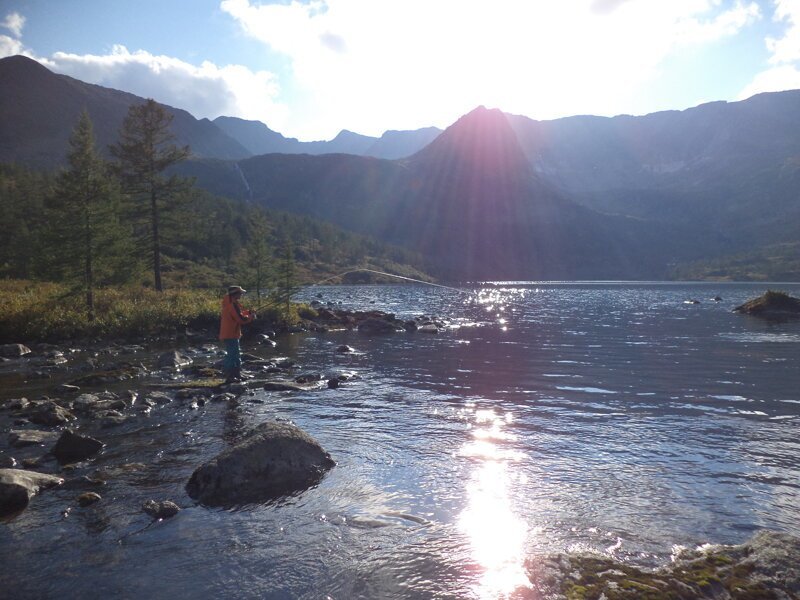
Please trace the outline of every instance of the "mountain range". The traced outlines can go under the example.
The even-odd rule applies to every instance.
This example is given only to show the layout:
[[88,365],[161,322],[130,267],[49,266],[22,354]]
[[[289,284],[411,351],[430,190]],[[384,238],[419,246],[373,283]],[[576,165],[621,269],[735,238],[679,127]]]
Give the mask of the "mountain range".
[[[0,163],[17,162],[43,168],[50,168],[63,164],[67,149],[67,140],[84,107],[93,121],[98,146],[103,149],[116,141],[123,120],[131,104],[141,104],[145,99],[128,93],[82,82],[70,77],[53,73],[36,61],[23,56],[12,56],[0,60]],[[315,154],[346,153],[384,158],[399,158],[413,154],[437,136],[440,130],[431,127],[415,131],[388,131],[380,138],[359,135],[345,130],[330,141],[304,142],[282,136],[262,123],[230,117],[220,117],[214,120],[196,119],[186,111],[172,107],[166,107],[173,116],[173,130],[178,145],[189,145],[196,158],[240,159],[270,152]]]
[[[198,184],[217,194],[259,202],[268,207],[314,216],[425,253],[441,275],[453,279],[659,279],[669,277],[677,266],[747,254],[770,256],[770,247],[780,247],[782,256],[800,254],[800,90],[758,95],[740,102],[714,102],[686,110],[614,118],[583,116],[541,121],[478,107],[442,132],[434,128],[405,132],[387,132],[379,139],[344,131],[329,142],[301,142],[272,131],[262,123],[229,117],[197,120],[184,111],[172,108],[176,138],[192,147],[194,158],[181,165],[180,172],[195,176]],[[100,145],[113,142],[128,106],[143,99],[54,74],[28,58],[12,57],[0,61],[0,161],[49,168],[63,161],[67,138],[82,107],[89,109]],[[772,277],[799,279],[799,272],[771,269]],[[704,276],[726,277],[724,270]]]

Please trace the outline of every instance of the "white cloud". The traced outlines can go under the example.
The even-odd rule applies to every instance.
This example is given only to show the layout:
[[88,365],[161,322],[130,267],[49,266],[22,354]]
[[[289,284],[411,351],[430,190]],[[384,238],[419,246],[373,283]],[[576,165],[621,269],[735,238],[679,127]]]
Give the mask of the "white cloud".
[[758,93],[780,91],[800,88],[800,0],[775,0],[774,21],[784,25],[785,29],[781,37],[768,36],[765,41],[767,48],[771,54],[769,61],[771,67],[757,74],[738,96],[741,100]]
[[17,38],[21,37],[22,31],[26,21],[25,17],[15,12],[8,14],[0,25],[2,27],[11,31],[13,35]]
[[207,61],[197,66],[172,57],[154,55],[142,50],[132,52],[118,44],[107,55],[80,55],[57,52],[49,58],[39,60],[55,71],[88,82],[129,92],[140,96],[152,98],[162,103],[187,110],[197,118],[226,115],[263,121],[278,129],[286,122],[287,109],[276,100],[279,90],[274,76],[266,71],[252,71],[240,65],[219,66]]
[[292,134],[306,138],[332,135],[341,127],[375,135],[387,128],[411,128],[426,124],[446,125],[480,103],[542,119],[577,113],[614,114],[656,73],[659,64],[677,48],[708,43],[733,35],[761,16],[756,2],[709,0],[672,0],[668,2],[646,2],[639,0],[576,0],[569,2],[526,2],[519,0],[294,0],[287,4],[262,4],[249,0],[222,0],[220,7],[237,21],[244,32],[290,59],[294,86],[312,109],[293,112],[288,121]]
[[24,47],[21,41],[5,35],[0,34],[0,58],[22,54],[25,52]]
[[758,93],[800,89],[800,71],[796,65],[783,65],[771,68],[756,75],[755,79],[739,94],[739,99],[746,99]]

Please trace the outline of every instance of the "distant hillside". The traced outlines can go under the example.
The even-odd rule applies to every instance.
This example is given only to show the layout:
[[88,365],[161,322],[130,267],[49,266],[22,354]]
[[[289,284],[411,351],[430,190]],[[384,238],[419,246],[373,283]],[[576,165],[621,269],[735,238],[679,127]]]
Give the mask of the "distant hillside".
[[337,154],[320,156],[264,155],[238,162],[237,170],[222,161],[187,167],[201,185],[214,189],[223,180],[232,185],[227,194],[241,197],[246,195],[266,207],[309,215],[419,251],[436,265],[439,274],[451,279],[522,278],[618,278],[663,277],[673,256],[666,247],[672,243],[655,228],[637,219],[607,216],[572,203],[534,174],[504,113],[478,108],[445,131],[433,143],[406,161],[391,161]]
[[288,138],[270,129],[262,122],[222,116],[217,118],[212,122],[255,155],[271,153],[300,154],[309,154],[313,155],[339,153],[390,159],[404,158],[413,154],[434,140],[442,132],[438,128],[432,127],[408,131],[387,131],[379,138],[367,136],[343,130],[332,140],[328,141],[299,142],[296,138]]
[[[117,141],[119,130],[130,105],[143,103],[145,99],[123,92],[85,83],[63,75],[54,74],[34,60],[19,55],[0,59],[0,162],[24,164],[41,168],[49,168],[62,163],[66,154],[68,138],[83,109],[87,110],[93,122],[98,147],[102,149]],[[236,159],[251,156],[247,150],[206,119],[197,120],[186,111],[171,107],[165,107],[174,115],[173,128],[178,144],[191,146],[194,156]]]
[[[297,214],[309,215],[422,253],[450,278],[659,278],[717,273],[746,273],[747,278],[794,272],[794,258],[782,250],[800,245],[800,90],[758,95],[741,102],[714,102],[686,110],[612,118],[580,116],[541,122],[480,107],[441,132],[434,128],[403,132],[388,131],[380,139],[345,131],[329,142],[303,142],[282,136],[262,123],[226,117],[199,121],[173,108],[178,142],[190,144],[196,156],[178,170],[196,177],[199,185],[214,193]],[[0,161],[49,168],[63,160],[67,137],[82,107],[89,108],[101,147],[113,141],[128,106],[143,99],[54,74],[29,59],[14,57],[0,60]]]
[[736,252],[760,245],[799,240],[800,223],[800,90],[757,95],[741,102],[714,102],[683,111],[667,111],[639,117],[573,117],[551,121],[535,121],[518,115],[508,118],[534,171],[573,200],[594,209],[675,224],[703,224],[706,235],[724,242],[712,251]]

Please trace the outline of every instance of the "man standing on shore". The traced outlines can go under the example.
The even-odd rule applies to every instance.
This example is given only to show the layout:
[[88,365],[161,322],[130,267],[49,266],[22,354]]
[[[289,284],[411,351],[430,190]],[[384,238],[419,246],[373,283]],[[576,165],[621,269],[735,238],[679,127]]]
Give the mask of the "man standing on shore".
[[252,322],[256,317],[255,312],[244,310],[238,302],[246,291],[239,286],[230,286],[222,301],[219,338],[223,342],[226,353],[223,364],[223,368],[226,378],[225,383],[232,383],[241,380],[241,358],[239,341],[242,335],[241,326]]

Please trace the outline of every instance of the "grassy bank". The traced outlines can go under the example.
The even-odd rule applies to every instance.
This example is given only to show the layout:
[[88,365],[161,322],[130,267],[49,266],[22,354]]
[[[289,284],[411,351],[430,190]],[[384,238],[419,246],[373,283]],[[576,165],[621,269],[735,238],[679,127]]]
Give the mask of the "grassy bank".
[[98,290],[95,295],[96,319],[91,322],[87,320],[83,296],[70,293],[66,287],[58,284],[3,279],[0,283],[0,304],[3,308],[0,318],[0,340],[4,343],[18,342],[25,343],[85,338],[110,337],[138,338],[164,334],[181,330],[194,323],[209,323],[218,318],[220,295],[204,290],[179,290],[160,293],[141,287],[107,288]]
[[[147,288],[137,287],[103,288],[95,293],[96,320],[87,321],[83,296],[70,293],[69,289],[59,284],[12,280],[0,280],[0,343],[31,343],[93,338],[123,338],[135,340],[181,332],[188,328],[214,328],[218,322],[222,291],[190,289],[170,290],[160,293]],[[303,313],[308,310],[302,306],[292,305],[289,316],[282,314],[277,308],[269,307],[259,312],[259,321],[278,323],[295,322],[298,318],[298,311]],[[259,301],[254,297],[248,297],[243,305],[254,307]]]

